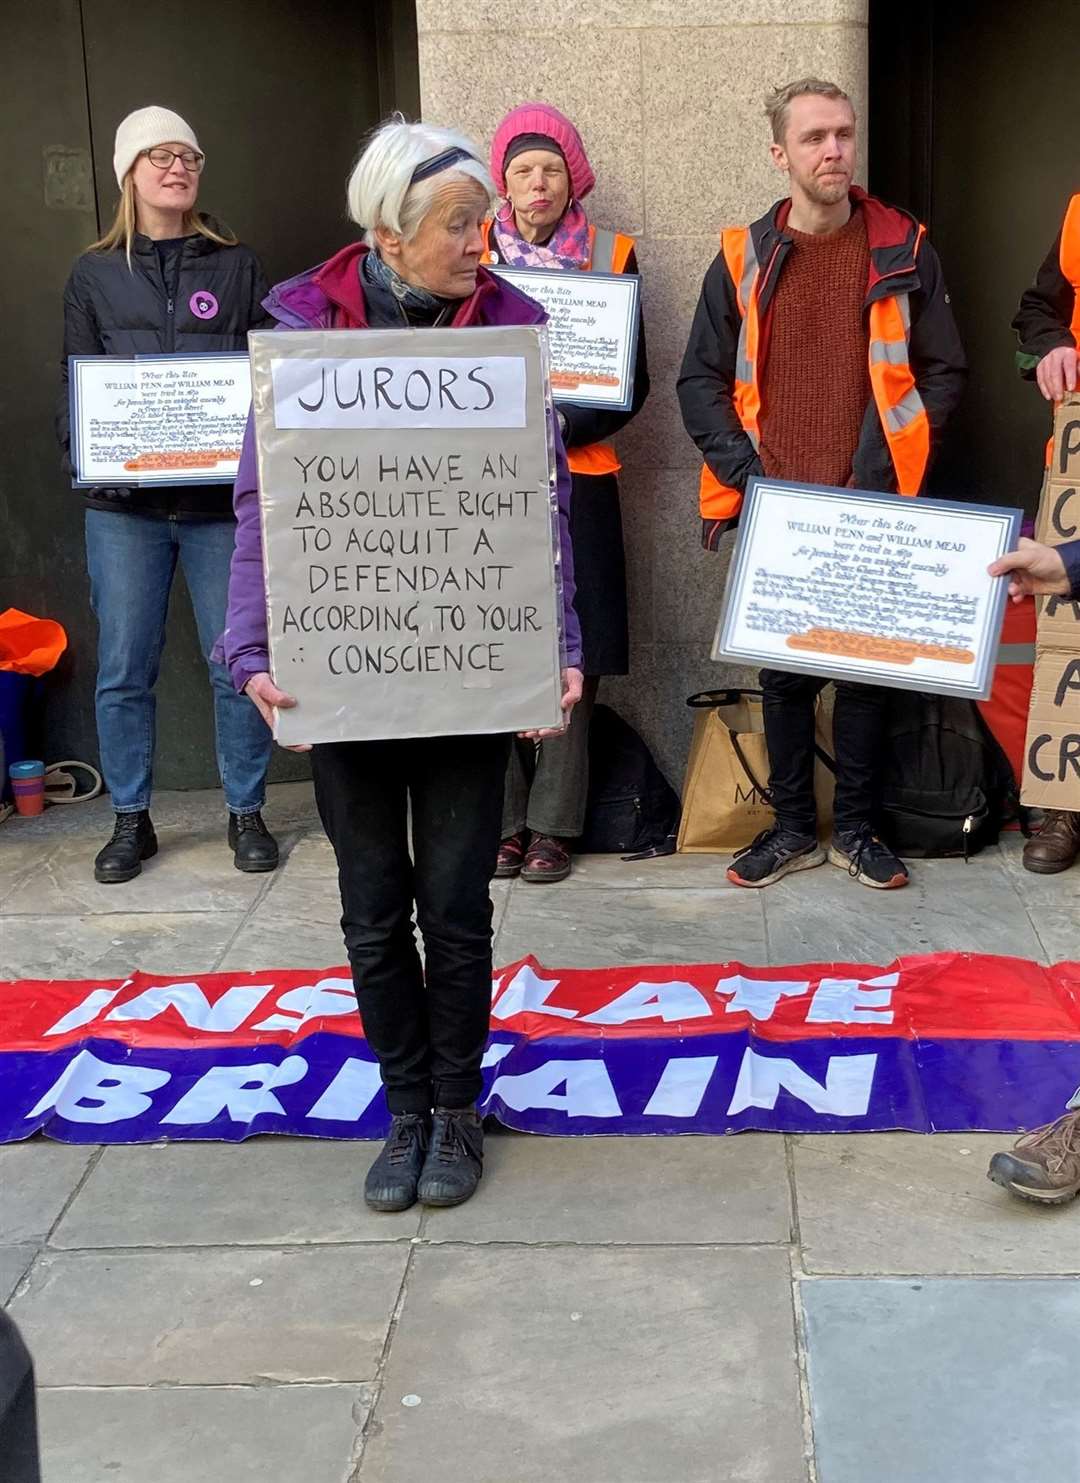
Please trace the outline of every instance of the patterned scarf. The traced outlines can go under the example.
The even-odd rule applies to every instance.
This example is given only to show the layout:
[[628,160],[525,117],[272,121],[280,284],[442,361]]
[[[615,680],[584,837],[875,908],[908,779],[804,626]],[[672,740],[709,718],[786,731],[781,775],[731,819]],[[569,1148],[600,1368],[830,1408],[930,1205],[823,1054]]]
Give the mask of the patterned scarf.
[[494,236],[500,259],[509,266],[538,269],[583,269],[590,259],[589,225],[585,211],[579,203],[573,202],[563,216],[546,244],[529,243],[518,234],[512,222],[504,223],[496,216],[494,224]]
[[444,322],[457,307],[457,301],[442,298],[418,286],[409,284],[372,249],[361,260],[360,275],[369,309],[369,322],[385,324],[405,323],[428,326]]

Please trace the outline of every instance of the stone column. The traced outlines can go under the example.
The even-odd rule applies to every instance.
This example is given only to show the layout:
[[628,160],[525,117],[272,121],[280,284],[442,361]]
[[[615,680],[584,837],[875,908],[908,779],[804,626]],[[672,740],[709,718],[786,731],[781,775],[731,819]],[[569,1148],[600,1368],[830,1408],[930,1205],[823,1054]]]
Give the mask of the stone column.
[[784,192],[784,181],[770,161],[763,99],[772,88],[804,75],[826,76],[844,86],[865,116],[868,0],[529,0],[472,0],[456,8],[441,0],[417,0],[421,98],[424,119],[460,128],[486,145],[501,114],[522,101],[539,100],[555,104],[579,126],[599,182],[586,204],[592,221],[637,236],[653,391],[644,410],[619,439],[631,609],[632,671],[629,678],[605,681],[602,694],[644,734],[671,780],[680,787],[691,727],[686,695],[723,684],[736,673],[709,661],[709,649],[719,610],[728,553],[710,554],[701,550],[696,495],[701,458],[681,427],[674,385],[703,274],[717,250],[720,226],[753,220]]

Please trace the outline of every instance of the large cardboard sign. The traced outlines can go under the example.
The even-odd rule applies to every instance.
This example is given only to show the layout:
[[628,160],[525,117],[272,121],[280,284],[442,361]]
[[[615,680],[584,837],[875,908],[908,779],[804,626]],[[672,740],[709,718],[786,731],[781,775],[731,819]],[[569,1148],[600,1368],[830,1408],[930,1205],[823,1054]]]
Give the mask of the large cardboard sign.
[[989,695],[1006,594],[1004,584],[987,576],[987,565],[1015,545],[1021,518],[1020,510],[920,499],[759,478],[751,480],[712,658],[981,700]]
[[[1080,810],[1080,604],[1063,597],[1039,598],[1036,659],[1026,747],[1026,764],[1021,797],[1025,805],[1049,809]],[[1050,462],[1042,493],[1035,538],[1053,546],[1080,536],[1080,394],[1068,394],[1056,409]]]
[[242,353],[219,354],[69,357],[71,452],[75,487],[173,485],[192,483],[231,483],[235,477],[250,404],[248,357]]
[[250,340],[270,650],[274,681],[297,698],[297,707],[279,712],[276,736],[282,744],[514,731],[559,725],[561,613],[554,464],[545,344],[541,328],[431,330],[256,332]]

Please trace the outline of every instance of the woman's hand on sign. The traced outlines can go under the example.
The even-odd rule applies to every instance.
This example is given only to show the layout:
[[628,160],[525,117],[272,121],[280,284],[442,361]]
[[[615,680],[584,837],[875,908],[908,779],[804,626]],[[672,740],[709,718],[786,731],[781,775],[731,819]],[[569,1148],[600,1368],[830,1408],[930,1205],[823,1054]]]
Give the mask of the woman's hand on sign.
[[563,723],[560,727],[535,730],[518,733],[523,739],[538,740],[556,738],[565,734],[573,708],[581,698],[584,678],[581,670],[576,668],[564,668],[561,672],[561,679],[563,694],[560,702],[564,718]]
[[1070,585],[1063,558],[1055,548],[1021,537],[1018,549],[1001,557],[989,567],[989,574],[995,577],[1009,574],[1009,595],[1014,602],[1019,602],[1029,595],[1069,595]]
[[1047,353],[1038,363],[1036,371],[1036,380],[1043,397],[1050,401],[1060,401],[1066,392],[1076,390],[1078,378],[1078,352],[1073,346],[1061,346]]
[[[280,708],[294,708],[297,703],[296,699],[277,687],[268,672],[260,672],[253,675],[244,686],[244,691],[255,705],[267,725],[273,730],[275,719],[275,709]],[[298,752],[304,752],[311,749],[309,744],[298,744],[284,748]]]

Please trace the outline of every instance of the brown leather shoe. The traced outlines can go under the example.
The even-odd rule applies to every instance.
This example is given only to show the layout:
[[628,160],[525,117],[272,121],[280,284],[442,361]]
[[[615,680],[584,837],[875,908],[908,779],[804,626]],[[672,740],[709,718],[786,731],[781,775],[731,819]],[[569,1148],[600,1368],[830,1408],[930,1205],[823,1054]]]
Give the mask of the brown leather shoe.
[[494,879],[511,879],[517,877],[521,872],[529,836],[525,831],[508,837],[500,842]]
[[1040,833],[1026,842],[1023,852],[1023,866],[1029,871],[1044,874],[1059,873],[1071,867],[1080,852],[1080,814],[1061,810],[1048,810]]
[[1061,1204],[1073,1199],[1080,1191],[1080,1111],[1070,1111],[1053,1123],[1033,1130],[1020,1138],[1011,1152],[1002,1152],[993,1156],[987,1173],[990,1179],[1019,1197],[1036,1203]]
[[528,848],[521,874],[523,880],[532,883],[553,883],[563,880],[570,874],[572,866],[571,855],[565,840],[551,836],[534,833]]

